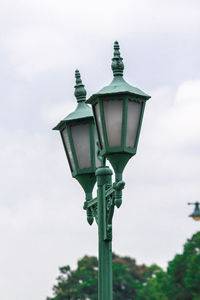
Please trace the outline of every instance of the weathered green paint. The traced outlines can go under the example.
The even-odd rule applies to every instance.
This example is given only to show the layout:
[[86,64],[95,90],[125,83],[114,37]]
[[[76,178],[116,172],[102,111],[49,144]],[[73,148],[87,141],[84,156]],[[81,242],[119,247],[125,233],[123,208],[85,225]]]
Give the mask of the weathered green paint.
[[[92,105],[95,118],[96,126],[98,131],[98,129],[95,111],[95,106],[98,102],[99,107],[102,130],[104,145],[101,143],[101,149],[100,154],[108,159],[112,165],[116,174],[116,180],[121,177],[121,175],[127,163],[132,156],[136,154],[142,123],[145,105],[146,101],[151,97],[145,93],[141,90],[128,84],[123,78],[123,71],[124,67],[123,60],[120,55],[118,42],[115,42],[114,47],[114,56],[112,60],[112,68],[114,77],[110,85],[106,86],[97,93],[92,95],[86,102]],[[111,147],[109,146],[105,121],[103,105],[103,101],[109,101],[112,100],[121,100],[123,103],[123,117],[122,121],[121,144],[119,147]],[[140,116],[139,125],[136,137],[135,145],[131,148],[126,146],[127,122],[128,101],[132,101],[141,103],[142,107]],[[100,139],[100,133],[98,132],[99,141]]]
[[105,228],[107,224],[106,220],[107,214],[106,190],[111,186],[111,179],[112,171],[107,167],[99,167],[96,172],[98,190],[97,194],[98,208],[98,228],[99,248],[98,246],[99,252],[99,260],[98,283],[98,300],[112,300],[112,246],[111,239],[105,239],[105,232],[108,228]]
[[127,163],[132,156],[132,154],[126,153],[112,153],[107,155],[107,158],[110,162],[115,172],[116,181],[118,181],[122,179],[122,174]]
[[[144,101],[149,99],[151,97],[141,90],[128,84],[124,79],[123,77],[117,76],[119,77],[114,77],[111,83],[107,86],[100,90],[98,93],[94,94],[88,99],[86,103],[92,104],[92,101],[95,101],[95,98],[103,96],[103,97],[113,95],[113,94],[117,95],[121,95],[128,94],[133,95],[144,98]],[[143,100],[142,98],[141,101]]]
[[124,65],[123,62],[123,58],[120,57],[119,45],[117,41],[115,41],[114,46],[114,57],[112,58],[112,62],[111,66],[113,73],[114,77],[121,76],[123,76]]
[[[139,89],[131,86],[123,78],[123,71],[124,67],[123,60],[120,56],[119,45],[115,41],[114,48],[114,56],[112,60],[112,67],[114,78],[110,85],[102,89],[91,97],[87,102],[93,105],[92,109],[85,103],[86,97],[86,91],[80,77],[79,71],[76,71],[75,76],[76,77],[75,94],[78,104],[76,109],[60,122],[54,129],[61,132],[65,127],[67,130],[67,134],[74,163],[74,170],[70,167],[72,176],[78,180],[85,192],[86,196],[86,200],[83,207],[87,213],[87,222],[91,225],[95,217],[98,226],[99,260],[98,285],[98,300],[112,300],[112,222],[115,206],[120,207],[122,200],[122,193],[125,183],[122,179],[122,173],[129,159],[136,154],[139,137],[141,128],[145,105],[146,101],[151,97]],[[108,141],[105,120],[104,116],[103,101],[110,100],[116,100],[119,99],[123,101],[123,105],[122,109],[123,113],[121,139],[121,145],[118,147],[110,147]],[[90,134],[91,168],[80,169],[78,164],[71,131],[71,126],[75,125],[85,124],[89,124]],[[142,103],[142,107],[135,144],[132,148],[126,146],[127,122],[128,100]],[[96,169],[95,160],[95,131],[94,120],[92,110],[97,102],[99,105],[103,136],[104,147],[99,138],[99,146],[98,156],[102,166]],[[112,172],[105,164],[107,159],[110,161],[113,167],[115,174],[115,181],[113,184],[111,178]],[[97,180],[97,197],[92,199],[92,193],[94,185]],[[69,155],[67,151],[62,135],[61,135],[65,151],[70,165]],[[96,127],[97,129],[97,123],[95,119]],[[98,136],[100,137],[99,131]]]
[[91,107],[85,103],[86,99],[86,91],[82,82],[79,71],[77,69],[75,72],[76,81],[75,90],[74,94],[77,100],[78,104],[76,108],[73,112],[69,114],[54,127],[53,130],[60,130],[64,129],[61,127],[65,125],[67,121],[70,121],[77,122],[77,120],[81,120],[88,119],[88,117],[91,117],[93,120],[93,115]]
[[125,81],[123,77],[123,72],[124,66],[122,60],[123,60],[120,55],[118,42],[116,41],[114,44],[114,56],[112,60],[112,65],[111,65],[113,72],[114,77],[111,83],[107,86],[103,88],[97,93],[92,95],[86,102],[87,103],[93,104],[97,97],[101,97],[102,95],[105,99],[105,96],[114,95],[128,94],[143,97],[139,100],[141,101],[145,101],[152,97],[148,95],[144,92],[138,88],[132,86]]
[[[82,82],[79,71],[77,69],[75,72],[76,81],[75,90],[74,94],[77,100],[78,104],[75,111],[66,116],[63,120],[59,122],[57,126],[52,129],[57,130],[61,133],[63,129],[67,128],[67,134],[74,163],[75,167],[73,171],[70,161],[69,154],[66,148],[62,134],[61,135],[65,151],[71,171],[73,177],[77,179],[77,180],[81,185],[85,192],[86,198],[86,202],[92,199],[92,192],[96,181],[95,170],[96,172],[95,157],[95,137],[94,132],[95,128],[93,115],[91,107],[85,103],[86,97],[86,91]],[[78,162],[78,158],[77,158],[73,140],[71,130],[71,126],[75,125],[79,125],[81,124],[89,124],[90,136],[90,143],[91,163],[91,167],[89,168],[80,169]],[[93,221],[93,218],[91,214],[91,211],[86,209],[87,213],[87,219],[89,224],[91,225]]]

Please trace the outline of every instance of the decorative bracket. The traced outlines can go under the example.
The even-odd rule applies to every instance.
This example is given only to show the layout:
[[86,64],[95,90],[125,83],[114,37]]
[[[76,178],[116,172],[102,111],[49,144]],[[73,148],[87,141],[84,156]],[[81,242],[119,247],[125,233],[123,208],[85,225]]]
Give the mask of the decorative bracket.
[[[114,213],[114,208],[115,206],[119,207],[121,205],[122,191],[125,185],[125,181],[120,181],[116,183],[115,183],[111,186],[107,184],[106,183],[103,187],[104,191],[103,204],[103,217],[104,223],[103,221],[104,240],[112,240],[112,220]],[[84,202],[84,209],[88,210],[87,211],[87,216],[91,217],[95,219],[98,226],[98,201],[97,197]]]
[[105,241],[112,241],[112,220],[114,213],[114,209],[116,205],[119,208],[122,202],[122,190],[125,186],[125,182],[121,180],[117,181],[112,184],[112,178],[111,180],[112,173],[111,169],[105,165],[106,159],[100,155],[100,146],[97,140],[97,148],[98,146],[97,156],[102,165],[98,168],[97,168],[96,172],[98,191],[98,197],[91,199],[91,194],[86,195],[86,200],[83,207],[87,212],[87,221],[91,226],[95,217],[97,225],[101,227],[100,228],[102,236]]
[[[84,202],[84,204],[83,209],[87,210],[87,215],[88,217],[88,213],[93,217],[91,218],[95,218],[97,225],[98,223],[98,212],[97,205],[98,207],[97,201],[97,197],[93,199],[91,199],[89,200]],[[92,225],[91,223],[90,225]]]

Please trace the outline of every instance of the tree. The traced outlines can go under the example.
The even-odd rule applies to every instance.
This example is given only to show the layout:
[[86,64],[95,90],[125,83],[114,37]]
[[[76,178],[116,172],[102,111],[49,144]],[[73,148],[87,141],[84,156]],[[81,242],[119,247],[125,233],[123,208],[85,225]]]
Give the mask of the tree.
[[[182,254],[175,255],[174,259],[168,263],[167,271],[163,271],[161,268],[154,264],[149,267],[142,265],[137,265],[135,260],[129,257],[123,257],[113,254],[113,299],[116,300],[200,300],[200,231],[192,236],[186,243]],[[53,288],[54,294],[54,298],[47,298],[47,300],[97,300],[98,270],[98,263],[96,257],[84,256],[78,263],[77,269],[73,270],[68,266],[60,268],[60,274],[57,279],[57,283]]]
[[[85,256],[80,260],[78,261],[78,265],[76,270],[71,270],[70,266],[67,266],[59,268],[60,274],[57,279],[57,284],[53,287],[54,297],[52,298],[47,298],[47,300],[84,300],[88,299],[93,300],[97,300],[98,296],[98,262],[96,257]],[[129,257],[121,257],[113,253],[113,298],[116,300],[137,300],[137,293],[142,283],[146,280],[146,276],[147,268],[145,265],[138,266],[135,260]]]
[[54,298],[47,298],[47,300],[73,300],[77,299],[83,300],[87,299],[96,300],[98,299],[97,294],[97,286],[98,278],[97,280],[98,262],[96,257],[85,256],[80,260],[78,261],[78,265],[76,270],[72,271],[70,266],[66,266],[59,268],[61,274],[57,277],[57,284],[53,287],[53,291],[55,296]]
[[184,250],[182,254],[176,255],[172,261],[168,265],[167,272],[159,271],[142,286],[138,293],[138,300],[200,300],[200,232],[197,232],[184,246]]
[[170,281],[170,290],[168,294],[170,298],[175,300],[178,299],[189,300],[200,299],[200,232],[194,234],[190,240],[184,245],[184,250],[182,255],[176,255],[174,259],[169,264],[167,272],[168,272]]
[[199,300],[200,298],[200,232],[199,232],[194,235],[193,235],[192,239],[188,241],[184,248],[184,253],[187,266],[184,280],[184,284],[185,286],[191,294],[193,298],[191,299],[195,300]]
[[144,265],[137,265],[135,259],[133,259],[129,257],[121,257],[117,255],[113,254],[113,298],[116,300],[132,300],[137,299],[137,292],[141,285],[145,280],[145,274],[147,267]]
[[158,266],[154,264],[147,268],[145,281],[138,292],[137,297],[138,300],[168,300],[168,299],[164,291],[164,287],[166,286],[167,278],[166,273]]

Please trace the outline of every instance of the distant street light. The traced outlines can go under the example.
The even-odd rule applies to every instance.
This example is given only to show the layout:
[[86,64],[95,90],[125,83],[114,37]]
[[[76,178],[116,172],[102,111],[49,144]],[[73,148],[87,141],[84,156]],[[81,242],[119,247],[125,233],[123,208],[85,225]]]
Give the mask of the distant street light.
[[[136,154],[146,101],[151,97],[139,89],[128,84],[123,78],[123,71],[124,67],[123,60],[120,55],[118,42],[114,42],[114,56],[112,60],[112,68],[114,77],[110,85],[106,86],[97,93],[93,95],[86,101],[86,91],[82,82],[79,71],[76,69],[75,78],[76,76],[75,94],[78,104],[76,110],[63,119],[54,129],[60,131],[62,140],[72,175],[72,176],[78,180],[85,192],[85,199],[84,208],[87,213],[87,221],[91,225],[95,219],[98,226],[99,246],[98,292],[98,300],[112,300],[112,220],[115,206],[119,208],[122,202],[122,193],[125,183],[122,179],[122,174],[125,167],[130,158]],[[115,173],[115,181],[113,184],[111,177],[113,173],[111,169],[106,165],[106,158],[110,161]],[[97,197],[92,199],[92,191],[97,181]],[[88,104],[92,104],[92,108]]]
[[191,217],[196,221],[200,221],[200,209],[199,205],[200,207],[200,202],[195,202],[193,203],[188,203],[188,205],[195,205],[195,207],[193,213],[188,216]]

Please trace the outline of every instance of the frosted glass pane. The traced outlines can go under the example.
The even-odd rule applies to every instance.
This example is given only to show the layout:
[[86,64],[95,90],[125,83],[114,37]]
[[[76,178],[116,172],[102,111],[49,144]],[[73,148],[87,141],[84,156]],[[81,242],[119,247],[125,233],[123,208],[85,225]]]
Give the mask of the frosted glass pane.
[[123,101],[121,100],[104,100],[103,103],[104,113],[106,126],[108,141],[110,147],[114,147],[119,146],[121,145],[121,141],[122,121],[122,117]]
[[98,150],[97,141],[98,141],[96,129],[95,132],[95,162],[96,168],[100,166],[101,164],[101,163],[98,158],[97,155]]
[[97,125],[97,128],[100,135],[100,143],[102,148],[104,147],[104,143],[102,129],[101,121],[100,116],[100,112],[99,105],[98,102],[95,106],[94,111],[95,109],[95,117]]
[[77,125],[71,126],[72,139],[73,139],[74,146],[78,162],[79,168],[82,169],[91,167],[90,145],[90,139],[89,124],[79,124],[81,125]]
[[127,131],[126,142],[126,146],[129,147],[133,148],[135,145],[136,138],[138,130],[139,123],[141,112],[142,107],[142,103],[140,103],[132,101],[129,100],[128,103],[127,122]]
[[69,142],[68,135],[66,127],[61,133],[63,138],[66,150],[69,158],[72,171],[76,170],[75,169],[74,161],[73,158],[71,148]]

